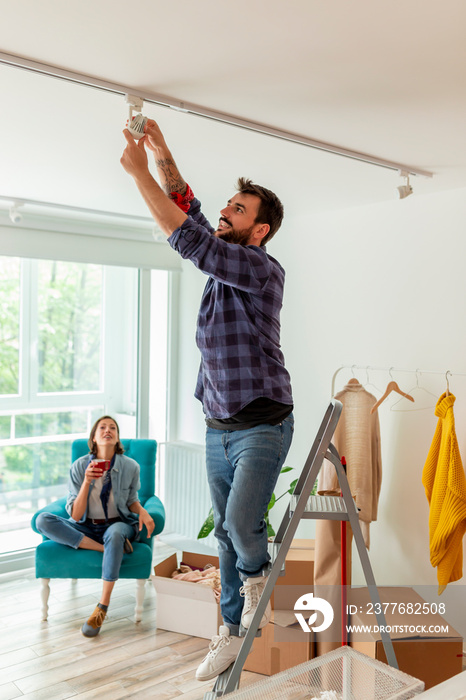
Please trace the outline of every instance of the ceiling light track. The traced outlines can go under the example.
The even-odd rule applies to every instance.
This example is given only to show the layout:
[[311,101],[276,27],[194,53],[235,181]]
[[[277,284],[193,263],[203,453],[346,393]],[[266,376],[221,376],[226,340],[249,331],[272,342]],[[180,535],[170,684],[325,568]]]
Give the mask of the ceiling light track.
[[183,112],[276,138],[297,144],[387,169],[405,172],[412,176],[433,177],[432,172],[394,162],[313,139],[291,132],[253,121],[236,117],[232,115],[203,107],[192,103],[180,101],[170,97],[103,80],[99,78],[70,71],[51,65],[30,60],[22,57],[0,52],[0,63],[63,80],[121,95],[135,94],[146,102],[160,106],[174,109]]

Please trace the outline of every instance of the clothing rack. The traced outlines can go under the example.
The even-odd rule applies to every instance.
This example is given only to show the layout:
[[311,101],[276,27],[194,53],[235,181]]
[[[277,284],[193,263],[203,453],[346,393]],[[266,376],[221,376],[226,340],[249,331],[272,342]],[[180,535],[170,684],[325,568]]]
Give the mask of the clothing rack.
[[364,366],[354,364],[352,365],[341,365],[334,373],[332,379],[331,396],[335,396],[335,385],[336,379],[341,370],[348,369],[353,371],[356,370],[363,370],[367,372],[372,371],[388,372],[392,377],[391,372],[408,373],[417,375],[426,374],[444,375],[447,382],[449,377],[457,376],[466,377],[466,373],[451,372],[450,370],[442,371],[435,370],[413,369],[408,369],[392,367],[380,367],[364,365]]

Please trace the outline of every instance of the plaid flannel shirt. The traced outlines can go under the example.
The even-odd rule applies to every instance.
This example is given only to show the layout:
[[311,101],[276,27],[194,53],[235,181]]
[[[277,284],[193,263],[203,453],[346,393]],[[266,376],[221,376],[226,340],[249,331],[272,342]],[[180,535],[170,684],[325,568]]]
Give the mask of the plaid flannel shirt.
[[256,398],[265,397],[287,405],[293,404],[289,374],[284,365],[284,358],[280,348],[280,312],[282,305],[285,272],[279,263],[267,253],[264,247],[248,246],[228,243],[213,235],[214,230],[202,213],[199,200],[194,198],[188,211],[188,218],[168,239],[169,244],[184,258],[190,260],[209,277],[202,297],[197,324],[196,341],[202,355],[195,395],[202,403],[206,418],[230,418]]

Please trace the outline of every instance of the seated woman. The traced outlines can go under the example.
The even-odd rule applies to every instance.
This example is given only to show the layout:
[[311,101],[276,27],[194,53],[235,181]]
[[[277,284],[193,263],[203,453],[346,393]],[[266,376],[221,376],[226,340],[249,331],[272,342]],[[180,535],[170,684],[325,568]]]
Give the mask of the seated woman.
[[117,423],[111,416],[103,416],[97,420],[91,430],[88,442],[90,454],[76,460],[71,467],[69,481],[69,494],[66,506],[70,519],[44,512],[39,515],[36,522],[37,529],[49,539],[64,545],[103,552],[102,572],[103,586],[100,602],[81,630],[85,637],[95,637],[99,632],[106,615],[112,591],[118,576],[124,552],[132,553],[132,543],[137,537],[145,524],[149,538],[154,528],[154,520],[138,501],[137,493],[140,486],[139,477],[139,465],[134,460],[124,456]]

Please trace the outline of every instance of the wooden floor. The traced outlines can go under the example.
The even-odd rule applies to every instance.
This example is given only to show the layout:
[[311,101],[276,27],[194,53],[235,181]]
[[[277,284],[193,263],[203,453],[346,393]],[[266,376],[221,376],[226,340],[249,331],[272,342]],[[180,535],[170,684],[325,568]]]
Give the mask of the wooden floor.
[[[213,687],[213,681],[202,683],[195,680],[195,670],[207,651],[208,640],[156,629],[156,593],[151,583],[147,582],[142,623],[135,624],[133,619],[135,600],[135,581],[119,580],[115,587],[109,613],[100,633],[95,639],[87,639],[80,632],[81,626],[93,610],[98,600],[101,588],[100,581],[84,580],[52,580],[48,622],[42,622],[40,611],[40,584],[31,572],[0,580],[0,700],[63,700],[67,698],[110,700],[133,698],[157,700],[202,700],[205,692]],[[241,677],[241,688],[265,677],[244,671]]]
[[[108,616],[99,635],[93,639],[87,639],[80,632],[81,626],[93,610],[100,595],[101,582],[82,579],[74,583],[69,580],[52,580],[48,622],[40,622],[40,584],[30,572],[0,582],[0,700],[19,698],[23,700],[61,700],[68,698],[83,700],[94,698],[116,700],[120,698],[202,700],[205,692],[213,687],[213,681],[202,683],[195,680],[195,671],[206,652],[210,641],[156,629],[155,617],[156,595],[152,585],[147,583],[142,623],[133,622],[135,581],[119,580],[115,587]],[[240,686],[261,680],[264,676],[243,672]]]

